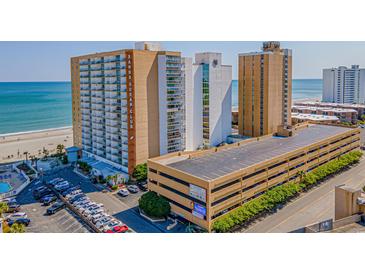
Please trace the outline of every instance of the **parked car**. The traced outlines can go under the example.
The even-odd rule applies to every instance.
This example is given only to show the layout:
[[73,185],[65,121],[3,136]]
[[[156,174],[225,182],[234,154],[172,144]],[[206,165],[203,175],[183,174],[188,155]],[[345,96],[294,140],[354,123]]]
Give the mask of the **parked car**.
[[13,219],[7,220],[8,225],[11,226],[15,223],[21,224],[25,224],[23,225],[27,226],[29,225],[31,220],[27,218],[20,218],[18,219]]
[[61,191],[61,192],[71,187],[68,181],[64,181],[57,183],[54,187],[57,191]]
[[78,195],[82,194],[82,191],[80,190],[75,190],[65,196],[66,199],[70,199],[76,197]]
[[39,187],[38,187],[33,190],[33,194],[36,192],[40,192],[46,189],[48,189],[47,186],[41,186]]
[[66,205],[62,202],[56,202],[56,203],[52,205],[52,206],[47,209],[47,214],[50,215],[54,214],[59,211],[66,207]]
[[129,229],[127,225],[117,225],[110,229],[105,231],[107,233],[124,233],[128,231]]
[[104,233],[105,232],[112,229],[112,228],[116,226],[120,226],[124,224],[122,223],[121,222],[114,219],[111,220],[111,221],[103,225],[101,229]]
[[19,212],[20,208],[21,208],[19,204],[13,203],[12,204],[8,204],[8,210],[5,212],[10,213]]
[[103,218],[108,217],[108,215],[104,212],[102,212],[98,214],[92,216],[91,220],[93,224],[95,224],[100,220]]
[[130,185],[128,186],[127,187],[128,191],[132,193],[138,193],[138,187],[135,185]]
[[68,199],[70,203],[73,203],[77,201],[86,197],[87,196],[83,193],[79,193],[81,194],[77,194],[73,196],[69,197],[69,199]]
[[104,210],[103,208],[99,208],[92,210],[88,210],[83,213],[84,216],[89,219],[92,218],[90,217],[101,213],[105,211]]
[[16,198],[6,198],[1,201],[5,202],[7,204],[12,204],[17,203],[17,202]]
[[96,204],[89,206],[89,207],[82,211],[83,215],[87,214],[92,211],[99,209],[103,209],[102,205],[100,204]]
[[44,201],[52,197],[57,197],[53,194],[48,194],[46,195],[42,197],[41,197],[39,201],[42,203],[44,203]]
[[97,203],[92,202],[92,203],[86,205],[79,208],[78,210],[81,214],[82,213],[88,210],[92,210],[98,208],[96,204]]
[[46,206],[47,206],[57,201],[57,197],[53,195],[54,196],[50,196],[43,200],[43,205]]
[[80,206],[81,204],[81,206],[87,203],[91,202],[89,198],[87,197],[83,197],[77,200],[72,203],[74,207]]
[[147,182],[138,182],[137,185],[140,190],[145,192],[146,191],[148,190],[147,186]]
[[85,202],[80,204],[76,206],[76,209],[79,211],[81,211],[81,209],[86,208],[94,204],[96,204],[91,201],[85,201]]
[[44,196],[51,194],[53,192],[50,189],[44,186],[42,187],[40,187],[34,190],[33,193],[34,198],[37,200],[43,197]]
[[77,190],[80,190],[80,187],[78,186],[74,186],[70,188],[66,190],[65,190],[61,193],[64,197],[73,192]]
[[45,183],[52,186],[53,186],[58,183],[64,181],[64,179],[60,178],[55,178],[47,182]]
[[[72,204],[75,206],[80,205],[78,204],[84,203],[90,201],[90,200],[87,196],[83,196],[76,200],[72,200]],[[71,201],[70,202],[71,204]]]
[[127,197],[129,195],[129,191],[126,189],[121,189],[117,192],[118,194],[119,195],[123,197]]
[[106,217],[98,221],[95,225],[98,229],[100,229],[105,225],[113,220],[113,218],[109,216],[107,217]]
[[7,215],[7,219],[14,219],[14,220],[22,218],[28,218],[27,214],[24,212],[16,212],[12,214],[8,216]]

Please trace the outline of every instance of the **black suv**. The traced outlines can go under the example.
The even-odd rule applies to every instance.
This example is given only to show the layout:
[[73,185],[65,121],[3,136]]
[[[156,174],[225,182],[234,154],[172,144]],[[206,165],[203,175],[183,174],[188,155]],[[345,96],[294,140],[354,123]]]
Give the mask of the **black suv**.
[[56,203],[52,205],[52,206],[47,209],[47,213],[48,215],[52,215],[66,207],[66,205],[62,202],[56,202]]
[[143,191],[147,191],[148,190],[147,186],[147,182],[138,182],[137,185],[139,189]]

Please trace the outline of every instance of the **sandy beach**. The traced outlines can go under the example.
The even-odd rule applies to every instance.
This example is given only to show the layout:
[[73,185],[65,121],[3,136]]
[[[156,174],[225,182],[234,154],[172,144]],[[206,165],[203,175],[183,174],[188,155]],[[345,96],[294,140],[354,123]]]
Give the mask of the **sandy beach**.
[[43,156],[42,152],[44,147],[51,154],[56,152],[56,148],[58,144],[62,144],[66,147],[72,146],[73,142],[72,127],[66,127],[68,128],[63,128],[46,130],[33,132],[17,133],[12,134],[0,135],[0,163],[11,162],[25,159],[25,155],[23,154],[26,150],[30,155],[39,156]]

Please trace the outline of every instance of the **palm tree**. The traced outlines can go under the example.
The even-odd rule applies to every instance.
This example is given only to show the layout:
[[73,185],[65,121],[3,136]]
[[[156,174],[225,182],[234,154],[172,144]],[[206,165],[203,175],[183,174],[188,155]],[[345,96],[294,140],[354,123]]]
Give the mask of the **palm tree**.
[[63,152],[64,148],[65,148],[63,144],[58,144],[57,147],[57,153],[61,155],[62,153],[63,155]]
[[1,218],[3,213],[8,211],[8,207],[7,203],[3,202],[0,202],[0,216]]
[[26,159],[27,162],[28,160],[28,156],[29,152],[25,151],[23,154],[25,155]]
[[43,149],[43,153],[46,159],[48,157],[49,153],[50,152],[46,149],[45,148],[44,146]]
[[8,207],[7,203],[3,202],[0,202],[0,221],[2,221],[2,215],[3,213],[8,211]]
[[24,233],[25,231],[25,226],[24,224],[14,223],[10,228],[10,233]]

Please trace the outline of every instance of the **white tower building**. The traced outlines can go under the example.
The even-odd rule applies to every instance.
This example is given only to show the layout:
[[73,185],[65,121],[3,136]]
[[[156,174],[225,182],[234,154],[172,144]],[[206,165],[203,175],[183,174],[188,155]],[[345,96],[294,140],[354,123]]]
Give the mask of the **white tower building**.
[[352,65],[350,69],[344,66],[341,66],[337,68],[325,69],[323,71],[323,102],[346,103],[356,103],[365,104],[365,69],[360,69],[358,65]]
[[183,63],[185,94],[186,132],[186,150],[195,150],[202,146],[215,146],[226,141],[227,136],[231,134],[231,111],[232,97],[231,93],[232,73],[232,66],[228,65],[222,65],[222,57],[221,53],[208,53],[197,53],[195,56],[195,61],[194,65],[191,58],[184,58]]

